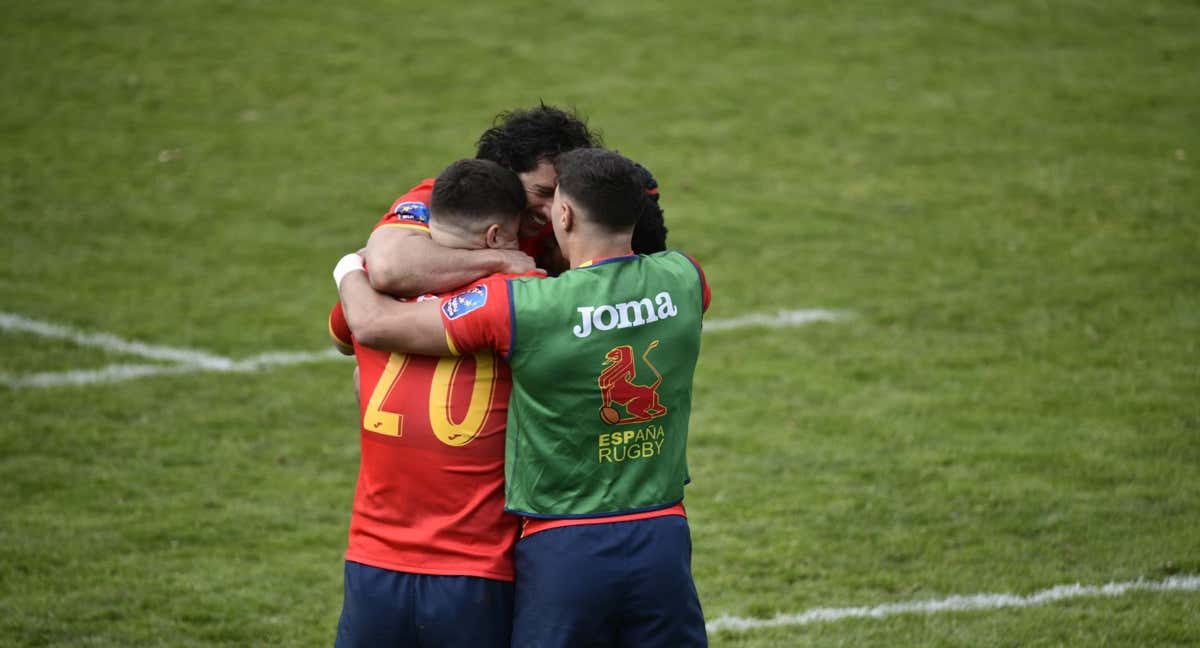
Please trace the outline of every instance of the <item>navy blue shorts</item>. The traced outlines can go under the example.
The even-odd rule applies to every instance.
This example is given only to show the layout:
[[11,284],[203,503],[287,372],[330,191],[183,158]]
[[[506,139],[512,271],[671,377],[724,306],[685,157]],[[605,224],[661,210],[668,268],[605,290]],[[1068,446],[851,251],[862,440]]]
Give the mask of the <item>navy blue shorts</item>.
[[517,579],[513,642],[513,648],[597,647],[680,648],[708,645],[703,615],[691,573],[691,540],[686,518],[674,515],[642,520],[561,527],[542,531],[521,539],[516,545],[515,562]]
[[513,603],[513,583],[476,577],[428,575],[391,571],[348,561],[345,565],[344,601],[335,644],[337,648],[368,647],[477,648],[507,648],[510,644]]

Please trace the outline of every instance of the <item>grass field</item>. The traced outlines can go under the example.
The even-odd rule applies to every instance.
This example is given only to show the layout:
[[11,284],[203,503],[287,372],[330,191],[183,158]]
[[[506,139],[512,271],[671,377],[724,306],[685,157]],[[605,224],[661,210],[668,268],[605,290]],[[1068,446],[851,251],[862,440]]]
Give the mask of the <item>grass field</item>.
[[[240,360],[266,351],[322,351],[334,261],[357,246],[395,195],[464,155],[497,111],[539,101],[577,107],[615,148],[651,167],[661,183],[672,245],[699,257],[713,283],[713,320],[813,307],[843,311],[849,318],[801,327],[716,329],[706,335],[695,388],[689,493],[695,575],[707,618],[750,618],[986,593],[1029,595],[1062,584],[1094,585],[1200,575],[1200,9],[1195,2],[733,2],[480,3],[74,2],[0,3],[0,315]],[[126,364],[174,364],[5,325],[0,345],[0,646],[328,646],[341,604],[342,554],[359,453],[349,363],[330,359],[244,371],[171,372],[118,381],[29,387],[29,376]],[[1195,589],[1070,599],[1045,605],[823,622],[711,634],[713,646],[1200,646],[1200,594]]]

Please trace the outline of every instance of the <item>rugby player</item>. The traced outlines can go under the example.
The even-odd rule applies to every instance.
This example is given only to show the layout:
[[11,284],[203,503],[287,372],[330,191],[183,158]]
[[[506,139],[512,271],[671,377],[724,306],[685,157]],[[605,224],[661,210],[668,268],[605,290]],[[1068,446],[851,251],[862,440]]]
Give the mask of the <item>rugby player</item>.
[[[357,339],[351,340],[360,372],[361,462],[349,531],[344,583],[345,598],[337,632],[336,646],[491,646],[508,648],[512,616],[513,582],[512,549],[518,534],[518,518],[503,511],[504,430],[511,382],[508,366],[489,350],[452,359],[392,353],[365,346]],[[424,229],[434,243],[454,251],[515,250],[522,211],[526,205],[525,190],[515,173],[487,160],[460,160],[439,174],[431,194],[431,219],[410,226]]]
[[599,145],[599,136],[591,131],[583,120],[571,113],[555,107],[540,104],[528,110],[515,110],[499,114],[477,142],[475,157],[493,161],[515,172],[523,184],[527,200],[527,212],[522,225],[522,250],[462,250],[448,249],[431,240],[426,233],[406,225],[428,219],[428,198],[434,181],[427,178],[396,201],[369,237],[363,255],[369,268],[371,285],[378,291],[399,296],[411,296],[454,289],[495,272],[523,273],[534,269],[534,260],[551,234],[544,227],[556,183],[553,160],[564,151]]
[[[362,253],[372,271],[369,275],[373,287],[380,292],[406,297],[455,289],[495,272],[520,273],[533,270],[538,257],[541,267],[556,275],[564,267],[546,218],[557,181],[552,161],[564,151],[598,145],[601,139],[584,121],[569,111],[541,103],[531,109],[518,109],[498,114],[476,143],[476,158],[494,161],[518,174],[526,194],[527,208],[522,220],[519,249],[449,249],[430,237],[428,227],[430,198],[435,180],[429,177],[395,200],[373,230]],[[334,346],[345,355],[355,354],[340,302],[331,307],[328,329]],[[647,251],[664,250],[666,230],[659,212],[657,221],[650,219],[638,229]],[[647,190],[657,197],[657,185],[647,171]],[[359,367],[352,372],[356,396],[360,389]]]
[[[526,192],[527,209],[522,220],[519,250],[493,249],[473,250],[446,248],[428,235],[429,205],[435,179],[427,178],[398,198],[377,223],[362,253],[370,269],[370,282],[377,291],[403,297],[442,292],[457,288],[495,272],[523,273],[534,269],[534,263],[554,276],[567,267],[547,219],[557,179],[553,163],[557,156],[569,150],[598,146],[600,138],[582,119],[567,111],[543,103],[533,108],[500,113],[476,143],[476,158],[490,160],[516,172]],[[640,218],[633,236],[633,251],[640,253],[651,253],[665,250],[667,231],[661,210],[654,209]],[[353,355],[354,349],[339,301],[331,308],[328,330],[335,347],[344,354]],[[638,172],[648,195],[658,204],[659,186],[649,171],[638,165]],[[354,375],[355,389],[359,388],[358,369]]]
[[352,331],[368,345],[408,352],[447,356],[493,349],[510,363],[513,383],[508,413],[505,472],[505,508],[522,516],[522,537],[515,550],[517,583],[513,646],[706,646],[703,616],[690,571],[690,536],[682,503],[687,474],[686,447],[693,374],[699,350],[701,318],[711,299],[700,265],[682,253],[632,254],[632,232],[642,213],[658,208],[647,196],[635,163],[613,152],[587,148],[563,154],[555,162],[559,182],[549,214],[553,232],[571,269],[556,278],[487,279],[441,301],[403,304],[379,295],[358,268],[357,254],[344,257],[335,276]]

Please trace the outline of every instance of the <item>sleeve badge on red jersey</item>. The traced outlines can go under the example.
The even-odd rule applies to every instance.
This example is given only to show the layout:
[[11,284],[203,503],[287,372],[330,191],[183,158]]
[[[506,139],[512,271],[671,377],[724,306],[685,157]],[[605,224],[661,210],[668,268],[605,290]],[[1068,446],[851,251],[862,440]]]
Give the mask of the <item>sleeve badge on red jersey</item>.
[[454,320],[467,314],[485,305],[487,301],[488,293],[486,285],[478,285],[455,295],[444,301],[441,307],[446,319]]
[[394,207],[391,216],[394,220],[419,223],[428,224],[430,219],[430,212],[427,206],[423,203],[414,201],[400,203]]

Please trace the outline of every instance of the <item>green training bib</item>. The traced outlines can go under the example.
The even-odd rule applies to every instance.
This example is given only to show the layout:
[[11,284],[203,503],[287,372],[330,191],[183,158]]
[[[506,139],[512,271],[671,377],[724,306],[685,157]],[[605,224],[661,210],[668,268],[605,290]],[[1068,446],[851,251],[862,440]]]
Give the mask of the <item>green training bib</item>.
[[672,251],[646,256],[623,257],[572,270],[552,279],[515,279],[510,282],[514,323],[510,362],[514,382],[509,406],[506,454],[506,507],[515,513],[550,518],[615,514],[666,507],[682,499],[687,475],[686,452],[693,377],[700,347],[703,289],[698,268],[684,254]]

